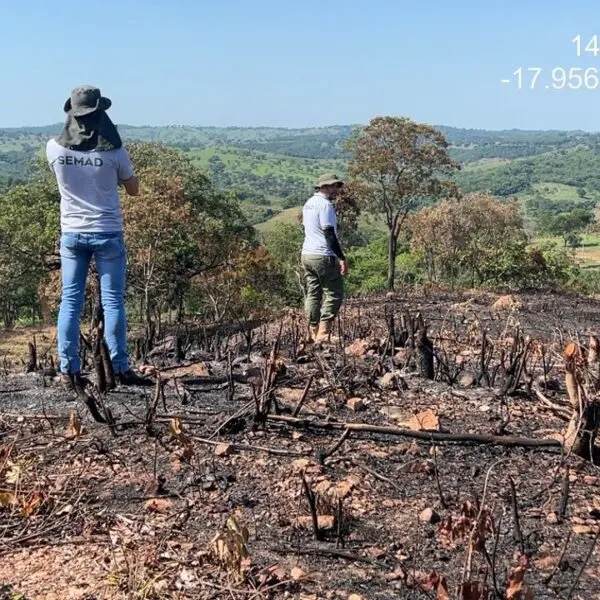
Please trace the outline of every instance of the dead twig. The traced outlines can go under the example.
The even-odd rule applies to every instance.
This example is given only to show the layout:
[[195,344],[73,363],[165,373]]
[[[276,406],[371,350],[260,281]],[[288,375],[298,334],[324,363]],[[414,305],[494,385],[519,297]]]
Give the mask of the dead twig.
[[317,462],[322,465],[324,464],[326,459],[332,456],[343,444],[350,435],[350,430],[346,428],[340,437],[329,449],[325,450],[318,450],[316,454]]
[[566,598],[566,600],[570,600],[576,588],[580,578],[583,572],[587,565],[596,545],[598,538],[600,535],[600,527],[594,537],[587,554],[582,564],[572,585]]
[[565,470],[561,492],[561,498],[558,509],[557,516],[559,520],[563,520],[565,518],[568,505],[570,485],[570,470],[568,465]]
[[[265,452],[272,455],[299,457],[304,457],[305,454],[298,452],[289,450],[242,444],[228,444],[232,450],[239,451],[250,451]],[[215,446],[223,444],[225,442],[218,442],[213,440],[190,436],[190,439],[202,444],[205,444]]]
[[370,474],[377,479],[389,484],[392,487],[399,493],[403,493],[403,491],[394,481],[372,469],[366,465],[360,462],[356,461],[351,461],[354,465]]
[[305,386],[303,393],[294,410],[292,414],[293,417],[297,417],[302,407],[308,396],[312,383],[314,379],[314,374],[311,374]]
[[561,567],[562,562],[566,553],[567,548],[571,538],[572,532],[571,530],[568,530],[566,538],[559,558],[553,570],[550,575],[543,580],[544,584],[548,585]]
[[520,524],[518,509],[516,490],[515,484],[513,479],[509,476],[509,482],[511,490],[511,503],[514,529],[513,530],[513,540],[520,545],[519,546],[521,555],[525,554],[525,550],[523,536]]
[[567,421],[571,418],[571,411],[565,407],[553,402],[546,397],[539,389],[533,388],[533,390],[537,397],[543,404],[549,408],[556,414],[562,418]]
[[304,474],[302,476],[302,483],[304,491],[308,501],[312,521],[313,529],[314,536],[317,541],[323,541],[324,537],[323,533],[320,529],[318,521],[318,516],[316,502],[317,496],[315,492],[310,488]]
[[437,458],[437,454],[436,445],[432,444],[433,453],[434,461],[434,471],[437,489],[440,501],[441,506],[443,509],[447,508],[447,504],[444,497],[439,477],[439,470]]

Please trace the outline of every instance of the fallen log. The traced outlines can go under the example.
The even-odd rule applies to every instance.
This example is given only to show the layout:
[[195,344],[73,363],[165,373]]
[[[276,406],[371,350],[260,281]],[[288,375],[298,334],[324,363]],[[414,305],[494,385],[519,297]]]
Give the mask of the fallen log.
[[433,431],[420,431],[395,427],[370,425],[365,423],[331,422],[297,418],[285,415],[269,415],[267,420],[277,422],[284,422],[296,427],[308,429],[341,430],[346,429],[350,431],[363,432],[396,436],[432,441],[455,443],[468,443],[515,447],[561,448],[561,441],[554,439],[540,439],[509,436],[502,436],[483,434],[448,433]]

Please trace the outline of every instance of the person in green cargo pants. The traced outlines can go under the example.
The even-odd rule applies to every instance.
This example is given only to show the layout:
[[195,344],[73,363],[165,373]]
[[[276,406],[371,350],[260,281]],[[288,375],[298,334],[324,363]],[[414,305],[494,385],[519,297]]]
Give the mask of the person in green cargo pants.
[[316,185],[316,193],[303,205],[302,220],[305,234],[301,257],[306,281],[306,298],[305,307],[312,339],[321,342],[330,341],[334,320],[341,307],[344,296],[343,276],[348,272],[348,264],[340,245],[337,234],[337,219],[332,200],[339,194],[344,182],[331,172],[320,176]]

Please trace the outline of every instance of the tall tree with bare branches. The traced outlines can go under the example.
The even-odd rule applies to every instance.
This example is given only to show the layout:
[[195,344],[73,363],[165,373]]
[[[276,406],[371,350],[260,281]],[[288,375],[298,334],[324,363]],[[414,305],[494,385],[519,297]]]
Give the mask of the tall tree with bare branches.
[[448,155],[448,144],[441,132],[427,124],[417,123],[407,118],[386,116],[373,118],[367,126],[357,131],[346,143],[346,149],[353,154],[349,165],[350,184],[354,194],[361,202],[367,212],[384,216],[389,231],[388,246],[388,267],[387,288],[393,291],[395,279],[395,262],[397,251],[398,238],[405,220],[409,212],[427,200],[457,196],[457,187],[451,179],[452,172],[461,167]]

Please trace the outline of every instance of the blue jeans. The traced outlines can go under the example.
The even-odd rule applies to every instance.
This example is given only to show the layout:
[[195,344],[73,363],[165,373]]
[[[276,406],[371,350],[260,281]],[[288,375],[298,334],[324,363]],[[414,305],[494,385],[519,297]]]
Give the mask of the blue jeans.
[[104,312],[105,336],[114,372],[121,373],[128,370],[128,360],[124,298],[126,263],[126,253],[122,233],[62,233],[60,244],[62,287],[62,294],[58,320],[58,349],[61,371],[65,373],[75,373],[80,371],[81,365],[79,354],[80,326],[80,315],[84,299],[86,279],[91,258],[95,257],[96,268],[100,276],[101,299]]

